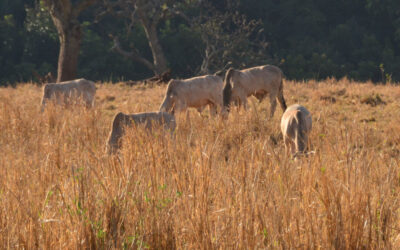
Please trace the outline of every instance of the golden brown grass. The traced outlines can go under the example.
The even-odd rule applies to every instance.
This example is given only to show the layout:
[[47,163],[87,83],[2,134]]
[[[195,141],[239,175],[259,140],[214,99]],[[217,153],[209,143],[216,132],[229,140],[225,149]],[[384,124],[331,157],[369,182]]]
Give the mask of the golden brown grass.
[[[177,116],[178,124],[175,139],[164,136],[157,130],[152,137],[140,128],[129,130],[120,157],[112,157],[104,154],[105,144],[113,116],[118,110],[129,113],[157,110],[164,94],[164,87],[128,87],[122,84],[98,84],[96,106],[92,111],[77,107],[73,110],[50,106],[44,113],[39,113],[41,89],[31,84],[19,85],[16,89],[0,88],[0,248],[73,249],[77,248],[160,249],[168,248],[191,249],[318,248],[354,249],[400,248],[400,88],[396,86],[377,86],[333,79],[322,82],[285,82],[284,91],[288,104],[301,103],[313,113],[312,148],[316,153],[297,161],[285,155],[279,128],[282,111],[278,111],[272,120],[266,119],[269,101],[258,102],[251,98],[249,111],[233,111],[227,121],[190,111],[189,119],[184,115]],[[376,99],[376,95],[384,102],[371,105],[360,100]]]

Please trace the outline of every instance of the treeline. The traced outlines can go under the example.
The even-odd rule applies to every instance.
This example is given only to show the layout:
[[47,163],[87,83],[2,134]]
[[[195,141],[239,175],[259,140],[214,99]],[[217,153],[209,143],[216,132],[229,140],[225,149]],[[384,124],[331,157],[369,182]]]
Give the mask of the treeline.
[[[359,81],[400,82],[400,1],[396,0],[288,0],[281,1],[241,0],[175,0],[158,1],[154,0],[98,0],[79,14],[78,21],[83,34],[79,54],[76,76],[96,80],[136,80],[146,78],[169,69],[174,77],[186,77],[213,72],[230,67],[241,68],[270,63],[281,67],[288,79],[323,79],[329,77],[347,77]],[[57,65],[60,46],[59,36],[49,13],[48,1],[22,0],[1,0],[0,5],[0,85],[32,80],[51,72],[57,76]],[[79,4],[80,0],[67,0],[72,4]]]

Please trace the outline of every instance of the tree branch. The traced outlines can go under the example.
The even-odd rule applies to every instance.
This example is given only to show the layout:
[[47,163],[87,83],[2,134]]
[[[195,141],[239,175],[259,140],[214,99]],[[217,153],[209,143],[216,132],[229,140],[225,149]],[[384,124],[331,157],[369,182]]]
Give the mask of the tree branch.
[[70,13],[71,8],[71,4],[69,0],[44,0],[44,3],[46,7],[47,7],[51,15],[60,19],[66,19]]
[[171,13],[176,16],[178,16],[184,19],[190,27],[193,27],[194,25],[194,21],[191,19],[181,11],[175,8],[170,8]]
[[73,7],[73,9],[72,13],[74,17],[78,17],[79,14],[84,10],[94,4],[97,0],[84,0],[78,4],[77,5]]
[[153,63],[151,63],[151,62],[140,55],[135,50],[129,51],[131,52],[125,51],[121,46],[118,37],[114,36],[116,37],[113,37],[113,41],[114,43],[111,49],[113,51],[118,53],[122,55],[123,57],[128,58],[143,64],[144,65],[151,70],[154,71],[155,68]]
[[101,21],[105,16],[110,15],[114,17],[129,19],[130,20],[135,17],[135,10],[134,5],[135,1],[130,1],[122,0],[114,1],[110,2],[109,0],[103,0],[103,2],[100,7],[97,11],[94,22],[97,23]]

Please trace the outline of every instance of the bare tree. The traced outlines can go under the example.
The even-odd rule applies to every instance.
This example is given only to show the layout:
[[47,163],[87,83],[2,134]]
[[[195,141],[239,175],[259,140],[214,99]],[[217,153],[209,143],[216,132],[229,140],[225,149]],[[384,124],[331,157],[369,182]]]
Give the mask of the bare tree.
[[[228,65],[232,65],[236,67],[242,67],[265,63],[266,53],[268,45],[265,39],[261,21],[257,20],[249,20],[243,15],[237,12],[238,3],[234,1],[228,1],[225,12],[218,11],[213,5],[211,1],[203,0],[198,1],[189,1],[179,5],[175,5],[169,10],[173,15],[178,16],[184,19],[193,32],[198,33],[201,38],[202,43],[201,45],[203,58],[202,63],[196,71],[196,74],[200,75],[213,73],[217,71],[224,71]],[[182,9],[197,9],[197,15],[186,15]]]
[[103,0],[104,4],[103,9],[98,16],[100,18],[107,14],[111,14],[117,17],[128,20],[128,32],[132,32],[133,27],[137,24],[139,24],[143,27],[152,55],[152,62],[139,53],[136,48],[132,45],[129,51],[125,50],[120,44],[118,36],[112,36],[114,43],[112,49],[123,56],[142,64],[152,71],[157,75],[160,75],[168,70],[167,62],[159,39],[157,27],[160,21],[164,18],[167,7],[166,1],[158,0],[121,0],[115,1],[107,0]]
[[262,27],[262,22],[254,20],[247,20],[246,17],[235,11],[233,6],[230,6],[231,10],[225,13],[221,13],[206,1],[201,1],[201,9],[205,10],[198,16],[192,19],[191,25],[193,30],[198,30],[204,44],[203,60],[197,74],[208,74],[217,71],[224,70],[227,65],[232,65],[236,67],[245,67],[251,64],[263,64],[266,57],[266,51],[268,44],[265,40]]
[[82,11],[94,4],[98,0],[81,0],[74,4],[71,0],[44,0],[44,4],[48,9],[57,30],[60,42],[60,49],[58,61],[58,65],[57,82],[74,79],[76,77],[78,58],[82,36],[82,31],[80,22],[78,21],[78,17]]

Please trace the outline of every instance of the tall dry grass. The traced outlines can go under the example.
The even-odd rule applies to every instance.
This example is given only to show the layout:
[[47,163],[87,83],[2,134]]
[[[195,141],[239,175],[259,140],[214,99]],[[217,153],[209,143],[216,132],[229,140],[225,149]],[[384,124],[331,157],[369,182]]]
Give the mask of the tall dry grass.
[[[249,111],[233,111],[227,120],[209,117],[207,112],[201,115],[191,111],[189,117],[180,114],[175,138],[163,136],[162,131],[154,131],[152,136],[140,128],[129,130],[119,157],[104,155],[105,144],[113,116],[117,111],[136,112],[156,110],[163,99],[164,87],[127,87],[122,84],[113,85],[109,84],[98,85],[96,107],[91,110],[77,107],[73,110],[50,106],[44,113],[39,113],[41,89],[31,84],[19,85],[16,89],[0,88],[0,248],[73,249],[77,248],[162,249],[248,249],[263,248],[400,249],[400,88],[395,86],[379,86],[342,81],[328,80],[323,82],[285,82],[285,94],[288,104],[301,103],[313,113],[313,130],[310,136],[315,153],[296,162],[286,155],[279,129],[281,109],[272,120],[268,119],[269,101],[258,102],[251,98]],[[367,100],[377,100],[377,96],[384,103]]]

